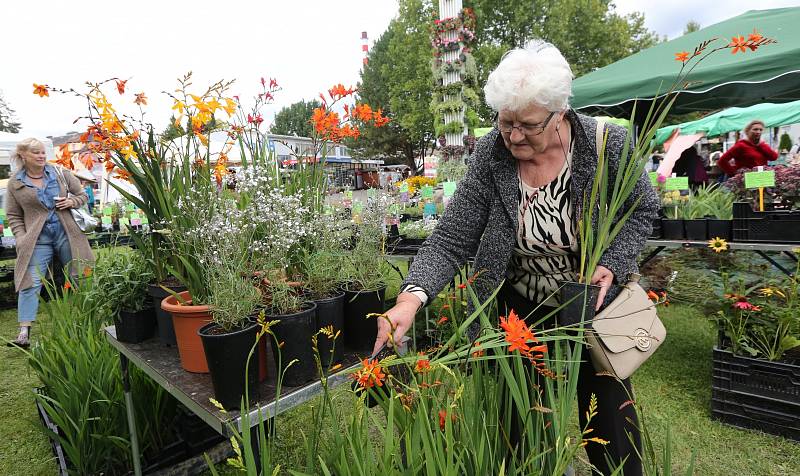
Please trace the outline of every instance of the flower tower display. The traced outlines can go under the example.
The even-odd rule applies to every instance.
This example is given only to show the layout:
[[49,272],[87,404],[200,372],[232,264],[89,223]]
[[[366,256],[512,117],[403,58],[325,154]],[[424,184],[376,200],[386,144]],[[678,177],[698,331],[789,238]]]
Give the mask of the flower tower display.
[[471,52],[471,45],[474,41],[475,19],[474,12],[469,8],[463,9],[461,0],[439,0],[440,19],[434,21],[432,32],[434,92],[431,107],[434,117],[434,128],[439,141],[441,161],[445,162],[452,159],[461,159],[472,150],[475,141],[470,132],[477,125],[478,119],[475,109],[479,100],[476,90],[477,78],[477,70]]

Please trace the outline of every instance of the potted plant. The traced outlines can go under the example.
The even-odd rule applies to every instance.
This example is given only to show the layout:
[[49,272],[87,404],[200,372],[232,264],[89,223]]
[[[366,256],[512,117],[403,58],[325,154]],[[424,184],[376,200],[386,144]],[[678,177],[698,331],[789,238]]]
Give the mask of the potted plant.
[[344,312],[345,294],[341,288],[342,283],[339,274],[342,268],[345,256],[341,250],[321,248],[307,254],[304,260],[303,273],[304,286],[309,298],[316,304],[316,312],[314,328],[315,333],[326,327],[330,330],[326,337],[318,339],[318,350],[322,365],[327,366],[341,361],[343,354],[343,343],[332,338],[344,330]]
[[662,204],[665,217],[661,220],[662,234],[665,239],[672,240],[682,240],[685,238],[683,214],[682,209],[688,201],[688,195],[681,195],[680,191],[667,191],[662,196]]
[[725,240],[730,240],[732,236],[732,228],[733,206],[734,195],[727,188],[714,184],[715,185],[706,186],[699,188],[695,193],[694,199],[700,202],[708,221],[708,238],[721,238]]
[[252,317],[260,300],[260,293],[251,281],[243,277],[241,270],[234,266],[223,266],[218,268],[207,269],[208,301],[212,322],[202,327],[197,331],[202,343],[213,386],[215,398],[226,408],[240,409],[240,402],[247,387],[249,400],[258,397],[258,378],[259,364],[257,354],[250,352],[258,337],[258,325]]
[[712,316],[719,329],[719,341],[713,352],[712,416],[732,425],[760,430],[799,440],[800,406],[800,316],[800,295],[797,274],[777,282],[760,282],[748,287],[741,278],[734,283],[723,273],[723,295],[720,299],[720,309]]
[[399,227],[399,232],[402,239],[402,245],[421,246],[424,242],[433,231],[438,223],[438,220],[434,219],[428,219],[426,220],[401,223]]
[[316,303],[307,297],[298,283],[290,282],[276,275],[262,281],[260,286],[265,307],[265,316],[267,321],[276,321],[272,328],[275,339],[273,343],[273,354],[277,370],[282,377],[282,382],[288,386],[303,385],[317,376],[317,372],[312,343],[312,338],[316,333]]
[[701,194],[699,198],[696,194],[691,194],[687,200],[680,209],[680,214],[684,221],[684,231],[686,239],[696,241],[704,241],[708,239],[708,225],[706,217],[705,194]]
[[121,265],[108,283],[112,288],[107,290],[106,298],[111,302],[114,308],[114,320],[117,339],[123,342],[138,343],[153,337],[156,325],[156,320],[152,303],[147,292],[147,286],[152,278],[147,262],[140,252],[135,251],[129,254],[120,254],[112,260]]
[[344,331],[345,343],[348,348],[364,351],[371,350],[377,335],[377,320],[368,315],[384,313],[386,284],[388,279],[387,264],[383,259],[383,237],[381,220],[384,215],[377,207],[367,207],[361,222],[356,227],[356,234],[353,247],[348,253],[343,273],[345,277],[345,318]]

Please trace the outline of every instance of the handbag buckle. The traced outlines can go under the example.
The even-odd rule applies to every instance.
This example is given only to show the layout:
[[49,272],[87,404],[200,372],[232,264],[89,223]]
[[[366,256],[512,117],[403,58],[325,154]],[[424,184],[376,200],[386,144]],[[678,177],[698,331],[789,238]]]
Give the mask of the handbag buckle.
[[652,341],[648,331],[643,328],[637,328],[634,332],[633,338],[636,346],[639,350],[643,352],[647,352],[650,348],[652,344]]

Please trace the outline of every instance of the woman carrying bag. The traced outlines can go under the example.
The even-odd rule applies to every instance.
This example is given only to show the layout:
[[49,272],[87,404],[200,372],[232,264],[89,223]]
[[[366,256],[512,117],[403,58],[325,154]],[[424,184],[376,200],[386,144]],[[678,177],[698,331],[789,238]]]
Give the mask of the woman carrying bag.
[[70,265],[70,275],[76,275],[94,262],[94,257],[87,239],[73,218],[70,209],[84,207],[87,202],[87,196],[76,177],[68,170],[58,171],[55,166],[47,164],[44,144],[36,139],[30,138],[20,142],[11,158],[13,170],[6,192],[6,215],[16,241],[15,288],[18,293],[18,310],[19,332],[17,337],[10,345],[29,347],[31,326],[37,315],[42,281],[56,254],[61,263]]

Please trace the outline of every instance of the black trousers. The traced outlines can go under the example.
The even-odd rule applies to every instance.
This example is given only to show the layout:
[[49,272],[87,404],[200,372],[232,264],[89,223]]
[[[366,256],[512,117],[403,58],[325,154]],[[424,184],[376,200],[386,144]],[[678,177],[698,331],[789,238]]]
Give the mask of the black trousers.
[[[577,394],[581,429],[586,425],[586,419],[591,395],[595,394],[597,401],[597,415],[592,418],[590,426],[594,431],[587,436],[601,438],[609,442],[606,446],[590,441],[585,448],[591,464],[605,475],[610,475],[625,457],[624,476],[641,476],[643,467],[637,454],[641,454],[641,442],[638,426],[638,419],[633,405],[626,405],[623,409],[619,408],[634,396],[629,378],[621,382],[612,377],[597,375],[591,361],[588,350],[584,347],[577,385]],[[513,309],[522,319],[530,314],[527,320],[530,324],[536,322],[554,310],[552,307],[542,306],[534,312],[538,304],[530,301],[516,292],[507,282],[498,294],[497,299],[500,315],[506,315],[507,310]],[[606,463],[606,454],[613,463],[611,467]],[[546,322],[545,327],[555,326],[555,322]],[[629,433],[633,440],[633,445],[629,437]]]

